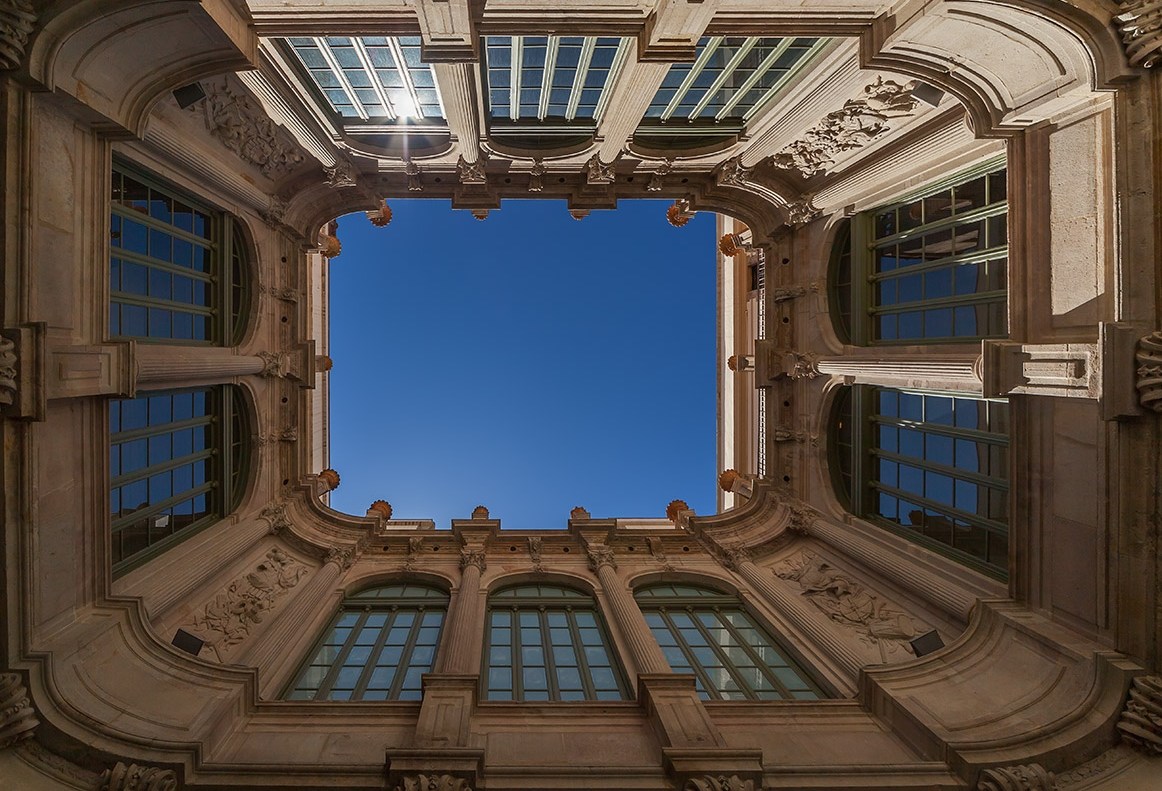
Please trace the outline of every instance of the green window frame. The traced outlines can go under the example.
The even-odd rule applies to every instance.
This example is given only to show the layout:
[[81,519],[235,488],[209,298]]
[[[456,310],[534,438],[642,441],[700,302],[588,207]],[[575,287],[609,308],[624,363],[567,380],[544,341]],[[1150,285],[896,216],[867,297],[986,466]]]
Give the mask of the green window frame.
[[627,687],[600,614],[592,597],[571,588],[545,584],[523,584],[502,589],[489,596],[488,635],[483,664],[482,683],[487,701],[611,701],[629,699]]
[[1006,163],[997,158],[897,202],[855,215],[847,228],[838,229],[832,249],[829,282],[833,322],[841,339],[859,346],[928,343],[963,343],[981,339],[1007,337],[1008,204]]
[[823,690],[774,638],[753,619],[736,597],[706,587],[681,583],[651,585],[635,591],[635,599],[672,670],[677,673],[689,673],[695,676],[698,695],[705,700],[730,701],[812,700],[828,697]]
[[114,577],[118,576],[157,555],[236,509],[242,499],[247,473],[249,420],[240,387],[222,386],[145,393],[129,398],[109,401],[111,560]]
[[835,489],[852,513],[999,579],[1008,578],[1009,444],[1008,401],[979,399],[958,394],[916,392],[856,384],[837,396],[833,416],[832,466]]
[[245,331],[249,304],[249,266],[252,250],[238,220],[225,212],[217,211],[157,179],[118,162],[111,173],[109,288],[109,335],[113,338],[133,338],[143,341],[177,344],[238,345]]
[[283,696],[287,700],[318,701],[418,701],[422,699],[422,676],[432,670],[450,598],[444,591],[411,582],[367,589],[346,598],[332,622]]

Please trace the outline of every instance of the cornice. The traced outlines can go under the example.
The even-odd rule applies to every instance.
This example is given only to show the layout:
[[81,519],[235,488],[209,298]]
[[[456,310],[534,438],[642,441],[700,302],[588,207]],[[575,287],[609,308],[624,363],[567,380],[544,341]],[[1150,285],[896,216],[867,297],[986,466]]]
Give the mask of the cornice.
[[723,549],[744,550],[756,555],[764,555],[777,550],[794,539],[790,528],[793,515],[792,504],[786,495],[778,491],[774,484],[764,479],[756,479],[753,483],[752,495],[738,506],[720,514],[709,516],[692,516],[689,520],[690,531],[695,535]]

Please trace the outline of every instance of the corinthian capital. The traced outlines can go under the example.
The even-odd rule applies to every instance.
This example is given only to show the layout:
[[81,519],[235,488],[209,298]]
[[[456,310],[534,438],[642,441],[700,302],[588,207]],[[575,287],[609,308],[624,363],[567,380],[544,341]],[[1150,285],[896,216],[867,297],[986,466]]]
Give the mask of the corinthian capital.
[[587,551],[590,569],[596,573],[601,567],[608,566],[616,570],[617,566],[613,550],[605,546],[591,546]]
[[465,569],[469,567],[474,567],[483,572],[486,567],[486,555],[485,551],[478,549],[462,549],[460,555],[460,565],[461,569]]

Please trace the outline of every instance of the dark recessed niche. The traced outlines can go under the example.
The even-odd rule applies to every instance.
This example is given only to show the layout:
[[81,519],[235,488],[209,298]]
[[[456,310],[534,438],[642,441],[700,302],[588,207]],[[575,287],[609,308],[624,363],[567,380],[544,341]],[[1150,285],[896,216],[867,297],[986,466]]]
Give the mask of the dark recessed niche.
[[432,551],[435,552],[439,551],[440,547],[437,545],[436,545],[432,547]]
[[788,400],[784,400],[783,405],[785,407],[790,407],[791,405],[790,401]]
[[565,183],[566,179],[564,177],[560,177],[558,180],[559,183]]
[[282,482],[283,485],[289,485],[290,481],[289,478],[284,478]]
[[687,178],[682,178],[681,181],[681,183],[688,183],[689,179]]
[[632,182],[634,181],[634,177],[633,176],[629,176],[627,179],[627,182]]
[[628,551],[631,552],[635,551],[635,546],[631,546],[633,545],[627,547]]
[[288,258],[284,256],[280,258],[282,263],[287,263]]
[[440,177],[435,177],[434,180],[435,183],[440,183],[442,182],[442,178]]
[[789,324],[790,322],[790,318],[788,317],[783,317],[782,319],[782,323],[785,324]]
[[289,399],[285,396],[281,398],[281,403],[285,404],[288,403]]
[[287,323],[289,320],[287,316],[282,316],[281,318],[281,322],[283,323]]
[[788,258],[783,258],[781,262],[784,266],[790,263],[790,259]]
[[784,475],[783,477],[783,481],[788,483],[791,481],[791,477],[788,475]]
[[683,546],[682,549],[683,552],[688,552],[690,551],[690,547],[688,546]]
[[504,180],[504,183],[508,184],[512,182],[511,178],[506,177]]
[[515,546],[510,546],[510,552],[515,552],[517,551],[517,547]]
[[563,547],[563,552],[568,553],[572,550],[569,549],[571,548],[567,546],[565,547]]

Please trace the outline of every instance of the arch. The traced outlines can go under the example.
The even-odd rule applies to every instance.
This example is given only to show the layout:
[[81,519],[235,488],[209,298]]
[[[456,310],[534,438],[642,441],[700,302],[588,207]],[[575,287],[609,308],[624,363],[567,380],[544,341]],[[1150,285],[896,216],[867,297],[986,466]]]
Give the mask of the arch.
[[451,576],[441,573],[438,569],[426,570],[387,570],[365,569],[362,573],[343,579],[343,599],[348,599],[368,589],[412,582],[438,590],[449,596],[457,583]]
[[516,571],[503,573],[489,580],[486,589],[488,597],[508,587],[514,587],[518,585],[557,581],[562,587],[573,588],[596,600],[599,591],[590,578],[580,573],[567,570],[546,570],[541,572],[525,571]]
[[233,229],[236,237],[235,245],[240,245],[248,254],[243,262],[243,270],[238,285],[241,290],[240,318],[236,319],[230,335],[231,345],[241,347],[246,346],[255,336],[259,323],[260,291],[253,286],[260,281],[259,274],[262,264],[251,219],[243,215],[231,215]]

